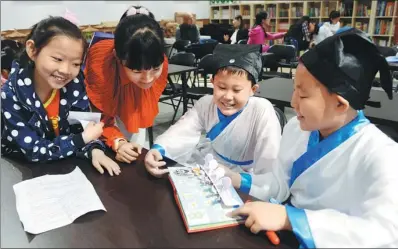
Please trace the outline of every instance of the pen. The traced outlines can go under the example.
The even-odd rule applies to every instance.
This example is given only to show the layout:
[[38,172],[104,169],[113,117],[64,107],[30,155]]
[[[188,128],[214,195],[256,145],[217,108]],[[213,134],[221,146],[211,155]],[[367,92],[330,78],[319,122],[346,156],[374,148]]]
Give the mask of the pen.
[[[266,231],[266,234],[268,238],[271,242],[272,243],[275,245],[279,245],[280,244],[280,240],[276,232],[274,231]],[[276,199],[272,198],[270,198],[270,203],[276,204],[280,204]]]
[[[275,231],[266,231],[265,234],[271,242],[271,243],[275,245],[279,245],[280,244],[280,240],[278,236]],[[272,199],[271,197],[270,202],[275,204],[279,204],[280,203],[273,198]],[[248,202],[250,202],[250,200],[245,201]]]

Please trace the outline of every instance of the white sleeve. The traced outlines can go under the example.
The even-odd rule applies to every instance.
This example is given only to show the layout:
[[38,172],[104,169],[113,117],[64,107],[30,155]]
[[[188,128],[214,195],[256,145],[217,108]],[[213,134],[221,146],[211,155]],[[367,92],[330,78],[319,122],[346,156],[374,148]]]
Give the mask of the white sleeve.
[[326,209],[315,211],[305,210],[314,243],[317,248],[321,248],[334,247],[332,248],[350,247],[385,248],[389,247],[398,248],[398,169],[395,158],[398,150],[398,145],[394,146],[387,146],[380,149],[380,154],[371,158],[362,168],[363,172],[357,177],[361,177],[361,182],[363,186],[359,186],[360,191],[357,196],[351,198],[352,203],[352,207],[348,214],[340,212],[336,210]]
[[194,107],[189,110],[173,125],[161,135],[157,137],[152,148],[158,149],[161,153],[167,157],[176,161],[183,162],[189,159],[200,139],[202,131],[204,130],[203,126],[203,122],[200,116],[200,107],[201,109],[203,104],[200,100],[195,103]]
[[[292,166],[291,161],[285,160],[284,149],[292,146],[291,141],[293,135],[291,131],[293,127],[297,125],[295,121],[290,120],[284,128],[284,132],[283,133],[278,151],[277,159],[272,161],[272,170],[269,172],[261,174],[253,174],[250,179],[248,184],[252,184],[246,189],[250,189],[249,194],[261,200],[268,201],[271,197],[276,199],[281,202],[287,200],[290,195],[288,181],[290,178],[290,173]],[[242,175],[241,189],[245,182],[244,175]],[[244,185],[242,189],[245,189]]]

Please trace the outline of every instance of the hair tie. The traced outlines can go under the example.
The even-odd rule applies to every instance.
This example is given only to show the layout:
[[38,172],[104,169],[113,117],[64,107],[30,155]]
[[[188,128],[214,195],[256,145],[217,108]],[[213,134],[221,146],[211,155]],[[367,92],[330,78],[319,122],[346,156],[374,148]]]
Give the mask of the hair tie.
[[146,8],[140,7],[137,9],[135,7],[131,7],[127,12],[127,16],[132,16],[137,14],[141,14],[148,15],[149,17],[149,12]]

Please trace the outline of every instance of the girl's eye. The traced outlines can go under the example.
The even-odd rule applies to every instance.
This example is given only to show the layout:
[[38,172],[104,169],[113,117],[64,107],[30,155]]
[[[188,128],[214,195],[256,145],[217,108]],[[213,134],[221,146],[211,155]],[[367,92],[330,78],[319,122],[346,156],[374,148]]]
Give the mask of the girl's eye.
[[56,57],[52,57],[54,60],[59,62],[63,60],[61,59]]
[[79,63],[75,63],[74,66],[76,67],[80,67],[82,65]]

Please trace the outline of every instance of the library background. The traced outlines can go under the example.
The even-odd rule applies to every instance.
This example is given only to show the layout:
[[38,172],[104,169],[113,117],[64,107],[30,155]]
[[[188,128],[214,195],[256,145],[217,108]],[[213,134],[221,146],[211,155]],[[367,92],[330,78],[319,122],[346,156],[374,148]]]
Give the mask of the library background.
[[340,11],[341,15],[340,22],[342,26],[347,26],[354,27],[368,33],[375,43],[381,46],[392,46],[397,44],[397,37],[394,36],[397,17],[398,0],[321,0],[305,1],[301,0],[281,1],[244,1],[222,0],[210,0],[210,22],[215,23],[232,24],[233,18],[237,15],[242,15],[246,28],[253,26],[255,19],[255,15],[260,11],[264,10],[268,12],[271,18],[272,32],[283,32],[288,30],[290,26],[300,19],[302,16],[307,15],[321,22],[327,21],[330,11],[335,10]]

